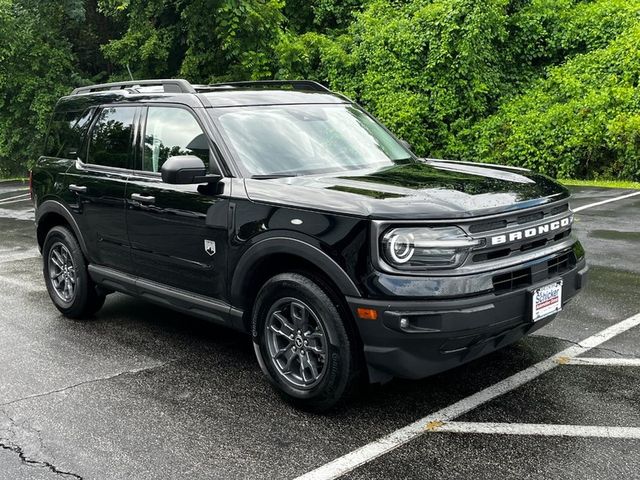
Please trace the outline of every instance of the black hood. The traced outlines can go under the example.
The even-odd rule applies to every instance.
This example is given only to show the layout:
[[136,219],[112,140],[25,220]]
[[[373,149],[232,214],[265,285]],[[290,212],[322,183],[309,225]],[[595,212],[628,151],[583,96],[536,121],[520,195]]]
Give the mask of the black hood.
[[300,208],[330,211],[339,214],[355,215],[379,219],[436,219],[478,216],[531,207],[557,201],[569,196],[568,190],[548,177],[525,170],[498,166],[445,161],[428,160],[366,171],[342,172],[329,175],[313,175],[266,180],[246,179],[247,193],[252,200]]

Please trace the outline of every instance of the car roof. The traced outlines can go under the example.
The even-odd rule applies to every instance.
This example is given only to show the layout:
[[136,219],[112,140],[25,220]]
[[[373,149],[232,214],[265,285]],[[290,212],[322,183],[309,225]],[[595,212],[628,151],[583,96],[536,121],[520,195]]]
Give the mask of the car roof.
[[217,90],[199,94],[213,107],[246,106],[282,105],[301,104],[329,104],[346,103],[348,100],[336,94],[307,90],[251,89],[240,88],[235,89],[223,90]]
[[182,79],[170,79],[166,80],[146,80],[108,83],[77,88],[68,96],[62,98],[57,108],[67,110],[76,110],[102,104],[175,103],[187,105],[194,108],[205,107],[260,106],[271,105],[318,104],[330,104],[351,103],[349,99],[333,92],[317,82],[306,80],[263,81],[233,82],[209,85],[193,85]]

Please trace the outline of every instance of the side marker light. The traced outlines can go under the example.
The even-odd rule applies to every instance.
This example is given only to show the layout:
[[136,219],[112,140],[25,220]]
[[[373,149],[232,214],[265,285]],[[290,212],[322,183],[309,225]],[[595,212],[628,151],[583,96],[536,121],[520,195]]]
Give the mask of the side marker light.
[[378,314],[377,310],[368,308],[363,308],[359,307],[361,308],[357,308],[357,314],[360,319],[367,320],[377,320],[378,316]]

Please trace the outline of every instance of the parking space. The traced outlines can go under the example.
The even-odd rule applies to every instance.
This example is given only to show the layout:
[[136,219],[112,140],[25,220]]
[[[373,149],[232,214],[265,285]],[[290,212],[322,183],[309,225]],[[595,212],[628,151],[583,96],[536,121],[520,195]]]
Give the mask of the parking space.
[[380,458],[365,467],[346,475],[345,479],[434,478],[450,480],[465,478],[552,479],[579,479],[636,478],[640,465],[639,457],[630,453],[637,449],[637,442],[615,439],[595,439],[591,438],[531,436],[517,437],[502,435],[440,433],[436,435],[423,436],[407,447]]
[[572,478],[579,479],[636,478],[640,467],[640,411],[638,403],[640,396],[640,367],[566,366],[555,369],[510,392],[475,409],[449,423],[428,427],[425,434],[347,474],[344,478],[357,479],[415,478]]
[[[516,344],[456,370],[420,381],[394,381],[384,387],[374,387],[339,411],[320,416],[303,413],[284,404],[270,388],[255,363],[250,338],[119,294],[110,295],[103,310],[90,322],[77,322],[61,318],[49,300],[41,278],[41,263],[35,247],[31,205],[24,193],[24,185],[0,183],[0,474],[0,479],[63,478],[107,479],[204,478],[294,478],[312,472],[307,478],[415,478],[615,478],[635,478],[640,464],[640,392],[640,328],[633,320],[640,310],[640,194],[598,205],[592,204],[636,193],[609,189],[575,189],[573,208],[588,207],[576,214],[575,228],[589,255],[591,278],[586,290],[549,326]],[[411,434],[386,444],[377,441],[397,432]],[[367,454],[353,461],[353,453],[364,447]]]

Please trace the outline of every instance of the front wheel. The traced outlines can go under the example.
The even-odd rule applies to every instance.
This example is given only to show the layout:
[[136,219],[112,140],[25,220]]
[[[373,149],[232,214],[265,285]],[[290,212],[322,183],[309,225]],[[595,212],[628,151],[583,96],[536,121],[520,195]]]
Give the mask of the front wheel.
[[330,298],[331,292],[327,292],[311,279],[297,273],[286,273],[275,276],[264,284],[257,297],[252,320],[252,329],[256,355],[263,371],[282,394],[296,405],[312,410],[321,411],[330,408],[343,399],[353,385],[358,373],[356,365],[355,343],[345,327],[346,318],[340,312],[336,302]]

